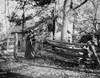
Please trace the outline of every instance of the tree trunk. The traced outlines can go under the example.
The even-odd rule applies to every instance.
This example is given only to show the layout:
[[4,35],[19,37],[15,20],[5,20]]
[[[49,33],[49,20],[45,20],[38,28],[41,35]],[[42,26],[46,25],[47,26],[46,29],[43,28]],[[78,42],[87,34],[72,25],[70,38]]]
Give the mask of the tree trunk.
[[70,16],[68,14],[71,9],[70,10],[71,0],[66,0],[64,1],[63,10],[63,27],[61,35],[61,41],[72,42],[72,37],[73,27],[73,23],[70,22],[68,17]]

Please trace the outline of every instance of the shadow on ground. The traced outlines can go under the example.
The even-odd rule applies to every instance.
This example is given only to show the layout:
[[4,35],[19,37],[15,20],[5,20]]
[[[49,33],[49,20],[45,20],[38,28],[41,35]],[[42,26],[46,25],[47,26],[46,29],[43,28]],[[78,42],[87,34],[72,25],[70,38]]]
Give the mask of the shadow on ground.
[[0,69],[0,78],[33,78],[25,75],[22,75],[11,72],[6,72]]
[[[16,61],[15,59],[13,60],[14,61],[8,59],[5,63],[5,61],[1,62],[0,63],[2,65],[9,63],[10,60],[12,64],[13,61],[14,64],[12,65],[15,65],[15,63],[22,64],[23,64],[23,65],[13,68],[10,68],[9,71],[6,71],[6,72],[2,70],[0,70],[0,78],[34,78],[32,76],[30,77],[31,76],[26,76],[26,73],[25,75],[21,75],[22,73],[22,72],[19,74],[14,73],[10,71],[11,70],[17,71],[19,68],[19,70],[24,69],[24,67],[24,63],[26,67],[29,66],[35,66],[36,68],[41,67],[42,68],[46,68],[57,69],[59,71],[60,70],[64,70],[62,69],[67,70],[74,71],[75,72],[76,71],[81,72],[79,71],[84,72],[85,72],[89,74],[91,73],[91,71],[81,69],[83,70],[80,70],[80,68],[77,68],[78,66],[74,64],[72,64],[59,60],[56,59],[51,57],[46,56],[36,57],[32,59],[26,59],[26,58],[22,56],[18,56],[18,58]],[[70,75],[65,77],[59,77],[61,78],[74,78],[74,77],[69,77],[71,76]],[[55,78],[51,76],[52,77],[46,77],[42,76],[38,78]],[[92,78],[90,77],[83,77],[84,78]],[[92,77],[95,78],[99,78],[100,76],[97,77]],[[99,73],[95,73],[95,76],[98,74]],[[75,78],[80,78],[82,77],[77,77],[76,77]],[[7,56],[8,58],[8,55],[4,55]],[[92,71],[93,74],[93,69]],[[57,78],[58,78],[58,77],[54,77]]]

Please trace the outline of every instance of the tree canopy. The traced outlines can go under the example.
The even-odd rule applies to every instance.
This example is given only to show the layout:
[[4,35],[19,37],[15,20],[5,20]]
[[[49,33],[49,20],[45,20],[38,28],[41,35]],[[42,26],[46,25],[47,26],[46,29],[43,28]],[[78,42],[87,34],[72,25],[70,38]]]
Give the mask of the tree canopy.
[[[87,33],[92,31],[96,31],[95,32],[99,29],[100,25],[99,27],[100,17],[99,13],[100,11],[100,1],[98,0],[93,1],[95,0],[58,0],[60,1],[54,0],[23,0],[25,1],[21,0],[14,0],[17,1],[19,5],[18,5],[21,12],[22,10],[21,16],[20,16],[15,12],[14,11],[11,15],[11,17],[9,17],[9,21],[15,23],[16,23],[17,26],[19,26],[23,23],[27,23],[27,21],[32,20],[36,17],[39,17],[39,20],[37,21],[40,21],[45,18],[49,17],[56,18],[55,22],[56,22],[55,24],[57,28],[55,29],[57,30],[56,33],[62,31],[63,27],[64,26],[63,21],[67,19],[64,18],[68,18],[67,22],[68,21],[71,25],[72,23],[74,27],[74,30],[72,30],[79,33],[77,34],[80,34],[84,32]],[[30,10],[36,10],[33,13],[29,14],[26,13]],[[67,28],[71,28],[70,27],[68,23],[64,24],[69,27]],[[75,33],[72,32],[71,35],[73,36]],[[71,32],[66,30],[65,29],[65,33],[67,31],[69,33]],[[65,3],[66,1],[66,5],[64,8]],[[23,18],[23,16],[24,17],[24,21]],[[65,10],[65,15],[64,13]],[[30,6],[32,7],[29,7]],[[65,9],[66,8],[68,9]],[[24,13],[24,16],[23,15]]]

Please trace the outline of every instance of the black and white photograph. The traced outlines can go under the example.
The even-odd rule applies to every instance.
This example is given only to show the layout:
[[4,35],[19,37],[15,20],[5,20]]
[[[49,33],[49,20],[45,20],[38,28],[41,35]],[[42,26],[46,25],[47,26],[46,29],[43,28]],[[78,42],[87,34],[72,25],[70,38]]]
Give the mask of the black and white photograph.
[[100,0],[0,0],[0,78],[100,78]]

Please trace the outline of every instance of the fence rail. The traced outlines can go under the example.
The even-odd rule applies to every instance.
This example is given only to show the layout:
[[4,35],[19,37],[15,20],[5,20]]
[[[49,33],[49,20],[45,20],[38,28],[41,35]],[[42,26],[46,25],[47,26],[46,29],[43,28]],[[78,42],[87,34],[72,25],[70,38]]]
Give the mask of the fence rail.
[[[75,59],[77,60],[76,61],[78,61],[76,58],[79,58],[86,59],[87,58],[92,60],[96,60],[95,61],[96,64],[97,62],[100,67],[100,61],[97,55],[96,51],[95,51],[93,46],[89,44],[85,44],[75,43],[71,43],[58,41],[46,39],[47,40],[40,42],[42,41],[35,41],[36,43],[41,44],[42,44],[42,49],[40,49],[48,52],[51,53],[58,55],[62,57],[66,57],[65,58],[70,60],[70,61],[74,60],[75,61]],[[92,58],[91,59],[88,55],[91,50],[92,52],[94,57]],[[91,47],[92,50],[88,49],[84,49],[83,46],[86,46]],[[75,48],[78,46],[80,48]],[[81,53],[83,55],[78,55]],[[74,46],[74,48],[72,47],[70,46]],[[59,48],[58,50],[56,49]],[[70,59],[73,58],[74,58],[74,59]],[[49,47],[50,46],[52,47]],[[76,53],[78,54],[75,54]]]

